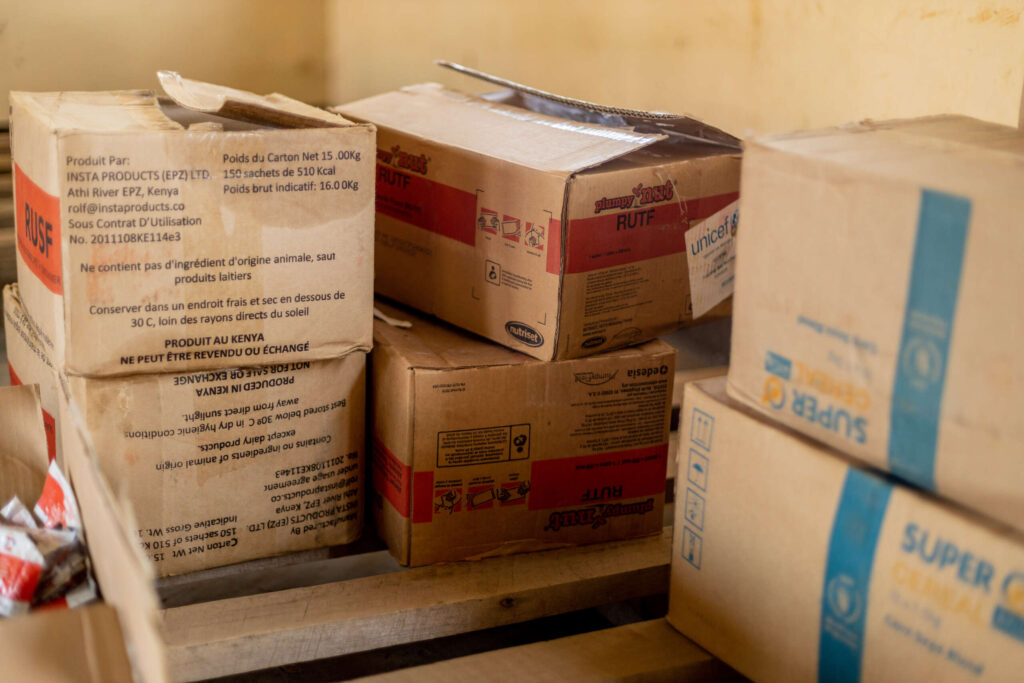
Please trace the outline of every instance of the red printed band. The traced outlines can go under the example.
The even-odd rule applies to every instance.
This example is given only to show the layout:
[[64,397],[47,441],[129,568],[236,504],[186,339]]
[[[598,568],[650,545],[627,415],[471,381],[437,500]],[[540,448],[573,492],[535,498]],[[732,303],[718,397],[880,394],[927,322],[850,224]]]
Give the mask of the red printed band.
[[690,200],[662,204],[618,213],[571,220],[568,229],[565,273],[580,273],[632,263],[686,251],[684,234],[694,222],[703,220],[738,199],[738,193],[734,192]]
[[[49,460],[52,461],[56,458],[56,439],[55,418],[47,411],[42,408],[42,415],[47,442]],[[11,386],[17,386],[23,384],[10,362],[8,362],[8,368]]]
[[413,500],[412,523],[426,523],[432,520],[434,505],[434,475],[433,471],[414,472],[413,479]]
[[434,233],[457,240],[471,246],[475,244],[476,228],[476,195],[462,190],[403,172],[378,162],[376,186],[376,209],[380,213]]
[[404,464],[375,436],[373,440],[374,455],[373,462],[372,480],[375,491],[391,503],[399,514],[405,517],[409,517],[409,511],[411,467]]
[[561,248],[562,244],[561,221],[557,219],[550,219],[546,244],[546,272],[558,275],[561,271]]
[[530,510],[543,510],[584,504],[624,500],[664,493],[666,485],[666,463],[668,444],[617,452],[538,461],[532,464],[529,504]]
[[14,164],[17,244],[20,255],[34,274],[55,294],[62,294],[61,232],[59,199],[45,192]]

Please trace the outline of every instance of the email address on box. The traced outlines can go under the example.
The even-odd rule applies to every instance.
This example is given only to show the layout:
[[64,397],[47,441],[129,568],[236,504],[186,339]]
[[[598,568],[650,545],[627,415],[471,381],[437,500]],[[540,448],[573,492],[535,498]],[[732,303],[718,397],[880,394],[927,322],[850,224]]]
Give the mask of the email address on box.
[[115,203],[109,204],[94,202],[82,202],[68,206],[69,213],[93,215],[99,213],[144,213],[165,211],[175,211],[179,212],[185,210],[185,204],[181,202],[146,202]]

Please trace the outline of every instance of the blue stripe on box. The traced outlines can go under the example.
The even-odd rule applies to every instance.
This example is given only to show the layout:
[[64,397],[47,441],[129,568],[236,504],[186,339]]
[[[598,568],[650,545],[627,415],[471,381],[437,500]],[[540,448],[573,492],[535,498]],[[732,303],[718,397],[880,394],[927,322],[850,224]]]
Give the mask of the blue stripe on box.
[[972,205],[968,199],[923,189],[905,314],[892,396],[888,459],[889,468],[896,475],[929,490],[934,490],[935,453],[948,354],[960,283],[964,252]]
[[823,585],[819,645],[818,680],[840,683],[854,683],[860,680],[864,635],[871,577],[875,553],[892,486],[872,474],[850,468],[847,473],[833,524]]

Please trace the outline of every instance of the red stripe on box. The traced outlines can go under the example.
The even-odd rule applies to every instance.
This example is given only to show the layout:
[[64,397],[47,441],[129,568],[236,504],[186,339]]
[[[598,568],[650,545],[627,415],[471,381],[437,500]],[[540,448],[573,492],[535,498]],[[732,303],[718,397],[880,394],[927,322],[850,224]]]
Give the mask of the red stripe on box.
[[37,185],[15,163],[14,173],[17,246],[22,258],[40,281],[55,294],[62,294],[61,232],[59,199],[45,192]]
[[724,194],[636,209],[618,213],[573,220],[569,222],[566,257],[566,273],[580,273],[642,261],[685,251],[685,233],[694,222],[703,220],[739,198],[738,192]]
[[8,368],[10,380],[10,384],[13,386],[17,386],[23,384],[19,378],[10,362],[8,362]]
[[52,461],[56,459],[56,441],[55,418],[43,408],[42,413],[47,444],[49,460]]
[[376,186],[376,210],[382,214],[437,234],[457,240],[471,246],[475,244],[476,228],[476,198],[475,194],[394,169],[378,162]]
[[665,493],[667,443],[644,448],[602,454],[553,459],[533,463],[531,473],[531,489],[529,495],[529,508],[535,511],[583,504],[623,500]]
[[548,233],[546,237],[546,272],[558,275],[561,271],[561,250],[562,245],[561,222],[557,219],[550,219],[548,227]]
[[411,467],[404,464],[375,436],[373,440],[374,453],[372,472],[374,490],[391,503],[398,513],[404,517],[409,517],[409,510]]
[[431,470],[423,472],[415,472],[413,476],[413,500],[412,523],[426,523],[432,521],[434,489],[434,474]]

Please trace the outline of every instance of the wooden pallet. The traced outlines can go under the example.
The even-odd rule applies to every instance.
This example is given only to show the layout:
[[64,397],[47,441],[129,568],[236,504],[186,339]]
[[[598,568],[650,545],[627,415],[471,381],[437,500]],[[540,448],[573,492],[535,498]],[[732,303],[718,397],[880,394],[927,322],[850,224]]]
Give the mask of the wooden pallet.
[[[331,582],[226,598],[164,609],[163,617],[172,675],[177,680],[198,680],[360,652],[485,629],[667,592],[672,530],[666,529],[661,535],[633,540],[410,569],[397,568],[390,559],[371,553],[276,568],[279,580],[300,582],[332,575],[345,578]],[[227,589],[245,587],[246,568],[234,576],[225,573],[213,582]],[[179,596],[183,585],[180,580],[171,584]]]
[[[390,652],[413,644],[442,639],[600,608],[656,596],[664,615],[671,551],[671,527],[659,535],[633,540],[408,569],[400,567],[372,532],[354,546],[317,550],[161,579],[157,585],[164,608],[162,615],[171,671],[175,680],[196,680],[260,672],[270,680],[297,663],[337,659],[337,667],[318,664],[317,677],[347,677],[348,664],[359,653]],[[665,645],[663,657],[629,657],[645,652],[630,645],[618,655],[606,652],[606,657],[624,664],[636,660],[637,669],[621,668],[623,678],[647,678],[656,670],[669,681],[685,670],[700,680],[701,671],[723,672],[708,655],[658,620],[644,626],[619,626],[553,640],[486,652],[410,670],[423,672],[425,679],[409,678],[399,671],[384,680],[436,680],[481,666],[502,668],[527,655],[558,674],[549,680],[591,680],[583,670],[578,678],[562,677],[592,650],[601,651],[615,643],[628,643],[639,634],[650,641],[649,654]],[[666,525],[672,523],[675,436],[680,390],[674,397],[670,464],[667,473]],[[694,379],[692,369],[681,370],[678,381]],[[540,670],[530,669],[526,680],[543,679]],[[566,660],[555,663],[551,652],[564,652]],[[422,661],[407,654],[399,657],[406,664]],[[499,633],[487,643],[506,644]]]
[[484,679],[491,683],[522,683],[526,681],[561,683],[596,683],[610,680],[656,682],[703,681],[723,683],[746,680],[680,634],[662,618],[525,645],[501,649],[357,679],[361,683],[457,683]]

